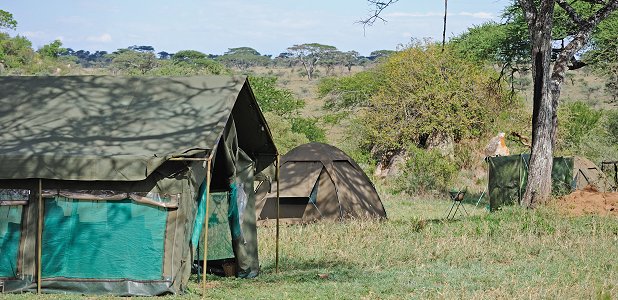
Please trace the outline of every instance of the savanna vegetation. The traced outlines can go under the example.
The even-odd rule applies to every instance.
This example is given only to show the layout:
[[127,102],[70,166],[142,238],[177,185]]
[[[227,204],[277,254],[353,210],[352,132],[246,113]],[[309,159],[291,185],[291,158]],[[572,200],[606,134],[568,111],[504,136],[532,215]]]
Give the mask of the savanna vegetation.
[[[488,140],[499,132],[506,132],[511,154],[531,151],[518,136],[532,137],[533,91],[531,52],[532,44],[524,13],[515,2],[504,10],[503,21],[480,24],[453,38],[444,46],[431,40],[416,40],[397,50],[376,50],[367,56],[318,43],[294,44],[276,56],[262,54],[250,47],[232,48],[220,56],[189,49],[172,53],[137,44],[113,52],[74,50],[56,40],[36,50],[26,38],[9,34],[18,24],[8,12],[0,11],[0,75],[76,75],[97,74],[131,76],[190,76],[214,74],[247,74],[281,154],[308,141],[328,142],[341,148],[357,160],[378,186],[389,217],[387,221],[356,220],[345,223],[324,223],[282,228],[281,271],[274,272],[274,227],[259,228],[262,275],[253,281],[208,277],[207,298],[323,299],[484,298],[587,298],[610,299],[618,296],[618,258],[610,254],[618,252],[618,218],[597,216],[569,217],[546,205],[532,211],[517,207],[490,214],[485,210],[486,198],[475,204],[488,182],[483,150]],[[590,43],[569,62],[561,92],[554,155],[582,155],[595,162],[618,159],[618,14],[612,13],[591,34]],[[553,38],[556,59],[576,30],[566,11],[555,9]],[[472,216],[453,221],[443,220],[450,205],[446,192],[453,187],[467,187],[469,191],[465,204]],[[590,16],[592,1],[575,1],[574,8],[585,16]],[[201,290],[195,280],[185,298],[199,298]],[[0,299],[30,299],[32,295],[0,295]],[[83,297],[46,295],[47,300]]]

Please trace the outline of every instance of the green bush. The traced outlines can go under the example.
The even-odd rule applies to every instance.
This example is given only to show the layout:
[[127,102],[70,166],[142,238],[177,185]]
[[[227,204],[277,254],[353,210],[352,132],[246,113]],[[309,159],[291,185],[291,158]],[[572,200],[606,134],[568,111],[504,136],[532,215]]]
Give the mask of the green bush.
[[291,126],[292,132],[303,134],[309,141],[314,142],[326,142],[326,136],[324,130],[318,126],[318,118],[310,118],[296,117],[291,119],[292,128]]
[[579,146],[583,137],[591,132],[597,125],[601,117],[602,113],[591,108],[586,104],[580,101],[564,104],[559,112],[559,117],[561,128],[562,139],[566,147],[575,147]]
[[617,144],[618,144],[618,110],[613,110],[615,111],[611,111],[607,112],[607,118],[606,127],[610,141],[611,142]]
[[277,115],[281,116],[290,117],[297,114],[298,110],[304,107],[305,103],[303,100],[296,98],[290,90],[277,87],[277,77],[265,77],[251,76],[249,79],[253,91],[262,111],[267,112],[272,112]]
[[351,76],[338,78],[330,77],[322,79],[319,83],[318,88],[318,95],[325,99],[324,108],[332,110],[336,110],[344,108],[360,107],[369,105],[369,100],[376,92],[385,79],[381,74],[372,70],[360,72]]
[[304,134],[295,132],[292,130],[292,126],[291,122],[287,119],[281,117],[271,112],[265,112],[264,115],[268,124],[270,130],[273,136],[274,141],[280,154],[284,154],[293,148],[299,145],[310,142]]
[[427,150],[421,149],[415,146],[412,146],[407,149],[408,158],[401,174],[395,180],[393,186],[394,192],[405,192],[409,194],[422,194],[434,191],[443,191],[448,189],[458,169],[457,165],[448,158],[442,156],[440,152],[436,150]]

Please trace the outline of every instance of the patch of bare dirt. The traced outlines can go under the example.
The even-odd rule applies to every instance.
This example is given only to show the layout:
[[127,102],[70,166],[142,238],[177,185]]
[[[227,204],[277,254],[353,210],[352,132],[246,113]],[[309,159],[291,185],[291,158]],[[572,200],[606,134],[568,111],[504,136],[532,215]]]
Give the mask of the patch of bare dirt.
[[578,190],[570,194],[557,199],[553,204],[558,210],[574,216],[591,215],[603,215],[618,216],[618,192],[608,193],[600,192],[591,186],[589,186],[582,190]]

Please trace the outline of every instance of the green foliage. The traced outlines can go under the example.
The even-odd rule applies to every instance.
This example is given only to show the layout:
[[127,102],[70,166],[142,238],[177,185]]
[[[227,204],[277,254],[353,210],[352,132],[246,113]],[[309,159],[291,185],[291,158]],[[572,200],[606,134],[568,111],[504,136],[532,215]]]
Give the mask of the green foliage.
[[379,87],[387,80],[381,73],[371,70],[357,73],[350,76],[336,78],[332,77],[328,77],[321,80],[318,85],[318,95],[325,99],[325,108],[332,110],[337,110],[356,107],[368,106],[371,98],[379,89]]
[[0,29],[6,28],[9,29],[15,29],[17,25],[17,21],[15,20],[14,19],[12,14],[6,11],[0,9]]
[[299,109],[303,108],[305,104],[303,100],[296,98],[290,90],[279,88],[277,86],[277,77],[261,77],[251,76],[249,79],[251,86],[262,111],[267,112],[272,112],[279,116],[290,117],[296,113]]
[[[262,111],[269,116],[267,120],[278,148],[281,153],[285,153],[291,148],[310,141],[321,142],[325,142],[325,131],[318,126],[318,119],[314,118],[304,118],[299,116],[299,110],[304,107],[305,103],[304,101],[295,97],[293,93],[289,90],[277,87],[277,77],[249,77],[249,78],[251,86]],[[276,122],[274,126],[271,121]]]
[[19,68],[31,63],[35,56],[35,54],[32,48],[32,43],[26,38],[21,36],[11,37],[8,34],[0,32],[0,60],[4,61],[4,65],[9,68]]
[[252,48],[248,47],[241,47],[237,48],[230,48],[227,52],[220,56],[215,59],[228,67],[235,67],[240,69],[245,70],[251,67],[258,66],[266,66],[271,62],[270,57],[261,55],[259,52]]
[[327,60],[330,55],[338,49],[333,46],[316,43],[307,43],[292,46],[287,49],[291,55],[295,57],[304,67],[304,71],[308,79],[308,80],[312,80],[316,71],[316,67],[321,60]]
[[150,52],[142,52],[134,50],[128,49],[120,49],[112,54],[113,57],[111,65],[112,69],[130,75],[143,75],[157,66],[157,62],[155,54]]
[[460,35],[450,40],[450,41],[454,46],[455,51],[475,61],[484,62],[488,61],[493,63],[502,60],[500,55],[504,46],[507,35],[506,26],[492,21],[479,25],[475,25]]
[[443,191],[448,189],[458,169],[457,165],[447,158],[443,157],[441,153],[437,150],[429,150],[421,149],[415,146],[411,146],[407,148],[408,158],[400,176],[396,178],[393,186],[394,192],[405,192],[409,194],[424,194],[431,191]]
[[596,162],[605,160],[612,161],[618,157],[618,113],[614,110],[602,111],[598,111],[581,102],[575,102],[564,105],[559,109],[558,116],[559,120],[558,137],[556,147],[559,155],[578,155],[586,157]]
[[220,63],[208,58],[206,54],[195,50],[181,50],[174,54],[171,58],[172,65],[165,65],[165,69],[160,72],[177,72],[181,75],[202,75],[213,74],[217,75],[226,73],[225,67]]
[[608,134],[610,138],[610,142],[618,145],[618,110],[614,110],[612,111],[608,111],[607,114],[607,118],[606,127]]
[[52,58],[56,58],[63,54],[67,52],[67,49],[63,48],[62,47],[62,42],[59,40],[55,40],[55,41],[49,44],[45,45],[38,50],[38,53],[42,55],[44,57]]
[[510,11],[506,9],[504,17],[510,20],[503,24],[493,22],[487,22],[480,25],[476,25],[469,29],[461,35],[454,38],[449,42],[461,57],[482,63],[498,64],[502,70],[501,75],[508,71],[511,73],[510,80],[514,80],[512,74],[530,61],[530,44],[528,36],[527,25],[519,11]]
[[454,136],[456,140],[471,137],[477,137],[486,130],[492,121],[492,115],[497,111],[505,110],[510,104],[507,93],[495,79],[495,72],[460,58],[448,49],[444,52],[436,45],[415,46],[391,56],[378,70],[385,79],[384,83],[379,85],[379,89],[370,100],[370,106],[361,117],[362,123],[366,128],[367,140],[373,141],[378,150],[401,149],[411,144],[421,145],[423,138],[437,132]]
[[376,60],[389,57],[390,56],[395,53],[397,52],[393,50],[374,50],[376,51],[372,51],[369,56],[371,60]]
[[280,153],[284,154],[293,148],[299,145],[304,144],[309,142],[309,140],[304,134],[292,131],[292,125],[289,119],[284,118],[272,112],[265,112],[264,115],[270,130],[273,136],[273,138],[279,152]]
[[583,102],[578,101],[576,102],[568,103],[560,108],[559,113],[559,117],[561,138],[566,147],[573,148],[579,146],[583,137],[591,132],[597,125],[601,117],[602,113],[591,108]]
[[319,119],[315,118],[310,118],[296,117],[291,119],[292,131],[302,134],[311,142],[326,142],[326,135],[324,130],[318,126]]

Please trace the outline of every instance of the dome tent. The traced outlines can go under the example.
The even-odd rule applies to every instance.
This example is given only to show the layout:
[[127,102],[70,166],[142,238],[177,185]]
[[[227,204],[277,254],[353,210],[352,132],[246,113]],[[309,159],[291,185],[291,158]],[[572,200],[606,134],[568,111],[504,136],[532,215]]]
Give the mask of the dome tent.
[[[375,188],[370,180],[354,160],[341,150],[333,146],[321,143],[309,143],[294,148],[281,158],[280,175],[280,218],[287,223],[305,223],[325,219],[335,220],[347,218],[386,218],[386,213]],[[265,182],[256,189],[256,215],[259,220],[264,221],[276,218],[276,183],[271,184]]]

